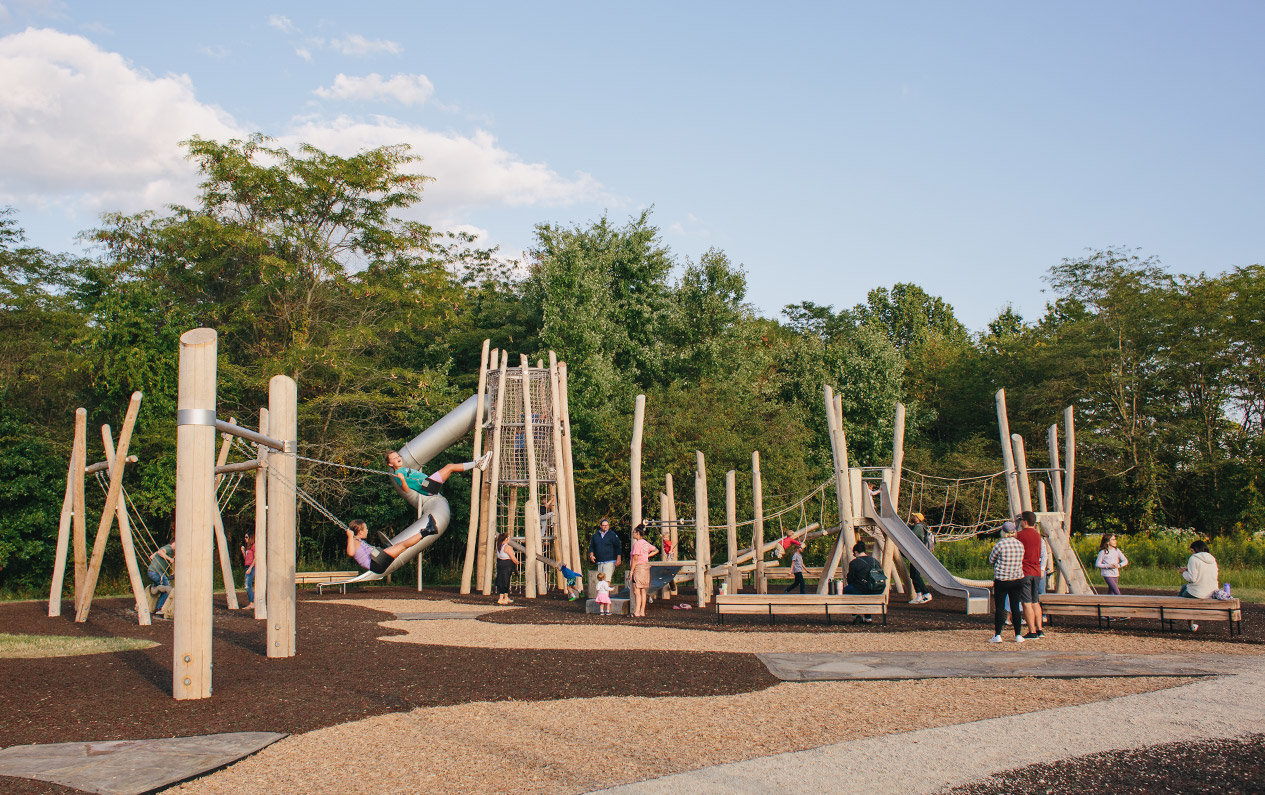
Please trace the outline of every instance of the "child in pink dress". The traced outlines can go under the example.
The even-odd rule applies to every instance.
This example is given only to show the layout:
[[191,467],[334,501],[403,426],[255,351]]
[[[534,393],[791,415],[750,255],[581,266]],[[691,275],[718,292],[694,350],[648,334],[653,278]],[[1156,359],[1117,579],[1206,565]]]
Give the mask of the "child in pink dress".
[[606,576],[604,572],[599,572],[597,576],[597,592],[595,601],[599,607],[599,614],[605,616],[609,616],[611,603],[610,592],[610,584],[606,580]]

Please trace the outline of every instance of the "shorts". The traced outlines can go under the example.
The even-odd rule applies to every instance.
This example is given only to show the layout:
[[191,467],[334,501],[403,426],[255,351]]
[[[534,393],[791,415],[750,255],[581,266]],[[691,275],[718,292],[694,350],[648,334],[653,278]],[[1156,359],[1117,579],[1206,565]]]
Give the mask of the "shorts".
[[371,560],[370,571],[377,574],[382,574],[386,572],[395,559],[380,549],[373,548],[370,556]]
[[1039,581],[1043,578],[1036,576],[1024,576],[1022,582],[1020,596],[1020,602],[1024,604],[1037,603],[1039,594]]

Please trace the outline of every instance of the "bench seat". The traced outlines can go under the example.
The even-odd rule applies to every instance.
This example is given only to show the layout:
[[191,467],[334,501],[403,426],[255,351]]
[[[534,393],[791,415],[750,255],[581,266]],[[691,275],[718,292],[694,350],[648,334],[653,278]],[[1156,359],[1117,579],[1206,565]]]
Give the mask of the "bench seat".
[[884,625],[887,623],[887,598],[885,594],[867,595],[843,594],[839,595],[795,594],[727,594],[715,596],[714,602],[720,623],[724,624],[724,614],[751,615],[767,615],[771,625],[777,615],[824,615],[830,625],[834,616],[851,615],[882,615]]
[[1072,616],[1095,617],[1101,629],[1112,618],[1138,618],[1159,620],[1165,629],[1173,629],[1174,621],[1228,621],[1231,635],[1241,634],[1242,611],[1240,600],[1194,599],[1176,596],[1048,594],[1039,596],[1043,614],[1055,616]]
[[360,575],[361,571],[334,571],[330,572],[295,572],[295,587],[303,585],[316,585],[323,595],[323,587],[338,585],[345,595],[346,591],[345,582]]

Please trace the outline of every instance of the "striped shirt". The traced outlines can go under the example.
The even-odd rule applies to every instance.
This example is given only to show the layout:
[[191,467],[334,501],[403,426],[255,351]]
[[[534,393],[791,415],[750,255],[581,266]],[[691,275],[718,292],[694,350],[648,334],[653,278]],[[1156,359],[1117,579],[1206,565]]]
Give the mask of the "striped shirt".
[[1003,538],[997,542],[988,557],[988,562],[994,565],[994,581],[1009,581],[1021,579],[1024,575],[1023,569],[1024,545],[1016,538],[1012,536]]

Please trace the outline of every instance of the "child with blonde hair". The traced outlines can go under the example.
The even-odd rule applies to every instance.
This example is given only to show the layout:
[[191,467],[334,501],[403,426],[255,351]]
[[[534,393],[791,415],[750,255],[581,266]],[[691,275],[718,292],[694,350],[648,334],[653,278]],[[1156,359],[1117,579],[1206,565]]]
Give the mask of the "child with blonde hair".
[[597,592],[595,600],[599,608],[599,614],[603,616],[609,616],[611,604],[610,591],[610,584],[606,579],[606,573],[599,571],[597,575]]

